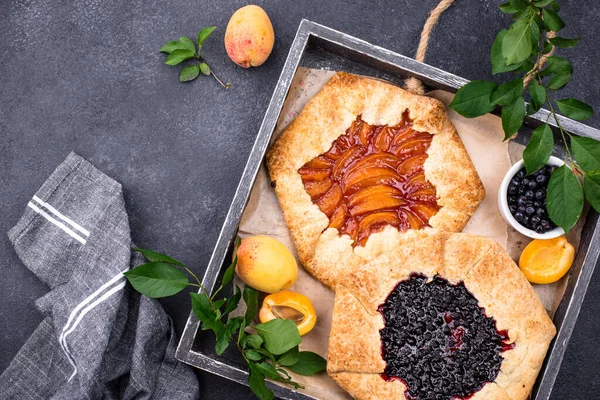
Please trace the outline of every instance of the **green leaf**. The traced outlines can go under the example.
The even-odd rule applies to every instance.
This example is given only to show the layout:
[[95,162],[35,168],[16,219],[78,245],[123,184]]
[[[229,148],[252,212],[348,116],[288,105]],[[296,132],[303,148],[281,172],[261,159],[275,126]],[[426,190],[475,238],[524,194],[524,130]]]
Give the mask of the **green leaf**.
[[216,315],[211,305],[208,297],[203,293],[194,293],[190,293],[192,301],[192,309],[197,318],[203,323],[202,329],[206,330],[207,329],[213,330],[214,334],[218,334],[219,330],[224,326],[221,322],[216,319]]
[[505,133],[505,140],[509,139],[522,126],[525,114],[525,105],[523,97],[521,95],[510,104],[503,106],[501,116],[502,122],[502,126]]
[[231,318],[228,320],[226,325],[231,337],[240,327],[241,327],[244,321],[244,317],[238,316],[240,317],[235,317]]
[[531,98],[531,113],[537,112],[543,105],[546,101],[547,97],[547,93],[545,88],[541,85],[540,85],[536,79],[531,81],[529,87],[529,91]]
[[598,212],[600,212],[600,171],[590,171],[585,174],[584,185],[584,190],[585,196],[588,201],[593,208]]
[[248,363],[249,369],[249,375],[248,382],[251,390],[259,399],[264,400],[274,400],[274,393],[266,386],[265,381],[265,377],[263,373],[257,368],[255,363],[251,362]]
[[593,111],[592,107],[576,99],[572,98],[568,98],[566,99],[559,100],[555,103],[557,103],[558,107],[563,114],[568,117],[579,121],[584,120],[589,118],[593,115]]
[[[538,24],[538,19],[534,17],[532,21],[530,23],[530,28],[532,40],[532,43],[537,43],[539,39],[540,35],[540,28]],[[532,50],[533,54],[537,54],[539,51],[539,47],[532,44]],[[540,23],[544,24],[543,23],[540,18]]]
[[223,299],[215,301],[213,303],[215,309],[220,309],[222,306],[228,300],[226,299]]
[[191,81],[197,78],[200,72],[200,69],[198,65],[193,65],[183,68],[180,74],[180,82],[186,82]]
[[185,49],[179,49],[171,52],[167,58],[165,63],[172,66],[177,65],[182,62],[195,56],[195,54],[189,50]]
[[202,73],[206,75],[210,75],[210,71],[211,72],[209,65],[205,63],[201,63],[200,65],[200,69]]
[[571,38],[553,37],[555,38],[550,38],[548,39],[550,43],[557,47],[564,48],[571,48],[575,46],[580,40],[580,38],[575,38],[569,39]]
[[543,9],[542,14],[544,21],[545,25],[547,26],[548,30],[556,32],[560,31],[565,25],[565,24],[558,14],[556,12],[549,9]]
[[571,73],[566,72],[557,74],[549,81],[548,85],[548,89],[553,90],[557,90],[561,88],[567,83],[570,81],[572,76]]
[[258,311],[258,292],[250,287],[246,286],[243,292],[243,297],[247,307],[245,314],[245,324],[248,325],[255,319]]
[[133,248],[134,251],[141,252],[144,257],[150,261],[160,261],[171,264],[182,266],[185,266],[181,262],[169,256],[156,252],[144,249],[138,248]]
[[304,375],[313,375],[318,372],[326,369],[326,360],[322,357],[315,353],[307,351],[303,351],[298,354],[299,361],[293,365],[288,367],[291,370],[299,374]]
[[259,348],[255,350],[261,354],[262,354],[274,363],[276,362],[275,356],[265,348]]
[[499,86],[493,94],[491,98],[491,103],[494,104],[507,105],[512,103],[518,98],[522,95],[523,87],[523,78],[518,78],[503,84]]
[[221,282],[221,286],[225,286],[230,283],[233,279],[237,262],[237,253],[234,249],[234,257],[232,262],[225,271]]
[[502,43],[503,39],[507,32],[507,30],[505,29],[499,32],[492,46],[491,51],[490,58],[492,66],[492,73],[495,74],[512,71],[519,68],[519,64],[514,64],[507,66],[504,58],[502,52]]
[[552,48],[552,44],[548,42],[545,42],[543,48],[543,53],[545,54],[550,52]]
[[185,47],[184,48],[194,53],[194,56],[196,53],[196,46],[194,42],[189,38],[184,36],[181,36],[179,40],[181,44]]
[[571,145],[575,159],[580,167],[587,172],[596,171],[600,171],[600,142],[593,139],[584,137],[572,136],[571,141]]
[[241,298],[241,292],[240,288],[236,285],[234,295],[230,297],[227,301],[226,308],[225,306],[224,314],[228,314],[237,308],[240,300]]
[[571,64],[565,59],[561,57],[555,56],[550,56],[547,61],[547,67],[539,74],[543,76],[548,76],[552,74],[569,73],[573,73],[573,68]]
[[532,15],[532,9],[529,8],[518,11],[513,17],[512,17],[514,21],[520,20],[526,18],[530,18]]
[[216,26],[210,26],[212,27],[208,27],[202,28],[198,34],[197,40],[199,49],[201,49],[205,41],[216,28]]
[[552,221],[562,228],[567,233],[575,224],[581,215],[583,207],[583,192],[579,180],[568,166],[564,165],[554,170],[548,183],[547,194],[547,207],[549,215]]
[[552,1],[549,8],[550,8],[552,11],[557,12],[560,10],[560,6],[559,5],[556,1]]
[[538,1],[534,1],[533,4],[538,7],[544,7],[550,4],[554,0],[536,0]]
[[229,345],[230,341],[230,333],[227,327],[223,326],[217,331],[216,335],[216,339],[215,350],[217,354],[218,355],[222,355]]
[[256,364],[257,369],[264,375],[269,378],[275,380],[280,381],[284,379],[279,375],[279,374],[275,367],[271,364],[265,361]]
[[299,358],[298,357],[299,352],[298,347],[294,347],[282,355],[277,359],[277,362],[281,365],[285,366],[289,366],[294,364],[298,362]]
[[279,319],[275,319],[265,323],[256,325],[254,327],[259,335],[263,338],[266,349],[274,355],[281,355],[301,343],[301,338],[295,323],[291,320]]
[[180,41],[169,41],[169,42],[162,46],[159,51],[162,52],[166,53],[170,53],[174,51],[175,50],[186,49],[185,45],[184,44],[179,42]]
[[148,297],[155,298],[167,297],[175,294],[188,287],[188,279],[185,274],[175,267],[169,264],[161,262],[150,262],[139,266],[124,273],[134,289]]
[[461,115],[470,118],[480,116],[488,113],[494,109],[494,105],[491,104],[491,97],[497,88],[498,86],[494,82],[482,80],[473,80],[459,89],[449,107]]
[[509,0],[509,3],[515,8],[519,10],[521,10],[525,9],[529,7],[529,1],[527,0]]
[[254,350],[247,350],[245,353],[247,358],[251,360],[256,361],[262,360],[263,356],[261,354]]
[[527,173],[528,175],[532,174],[544,166],[547,162],[552,153],[554,145],[554,139],[552,131],[548,124],[545,124],[535,129],[527,146],[523,152],[523,158],[526,168]]
[[259,349],[263,343],[264,342],[262,338],[259,335],[255,334],[251,334],[246,337],[246,341],[248,345],[255,349]]
[[508,2],[507,2],[500,5],[499,4],[499,8],[503,13],[508,14],[513,14],[519,11],[519,9],[515,7],[511,4]]
[[504,37],[502,44],[502,53],[507,65],[510,65],[522,62],[529,58],[532,52],[532,38],[530,22],[526,19],[522,19],[515,22],[510,28]]

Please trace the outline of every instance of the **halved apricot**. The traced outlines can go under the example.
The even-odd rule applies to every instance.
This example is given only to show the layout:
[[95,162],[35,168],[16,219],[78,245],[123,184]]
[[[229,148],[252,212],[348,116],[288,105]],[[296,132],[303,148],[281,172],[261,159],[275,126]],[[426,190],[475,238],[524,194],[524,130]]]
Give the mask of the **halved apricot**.
[[262,324],[274,319],[287,319],[293,321],[297,327],[300,335],[304,335],[312,330],[316,324],[317,318],[316,312],[309,298],[301,294],[289,291],[284,291],[272,294],[267,296],[263,301],[259,314],[259,318]]
[[313,159],[304,165],[304,167],[313,168],[331,168],[334,162],[334,161],[322,155],[319,156]]
[[400,158],[403,159],[415,154],[421,154],[426,152],[430,145],[431,141],[431,135],[428,137],[422,134],[404,142],[396,147],[392,148],[391,152]]
[[330,218],[330,222],[329,227],[334,228],[339,230],[339,229],[343,227],[346,221],[347,215],[348,214],[346,206],[343,204],[336,208],[336,209]]
[[422,220],[417,216],[407,209],[403,209],[402,214],[406,219],[410,229],[420,229],[424,225]]
[[540,239],[536,239],[529,243],[520,256],[519,267],[528,280],[533,283],[542,284],[546,284],[555,282],[562,278],[568,271],[571,267],[574,259],[575,253],[574,248],[563,235],[557,238],[546,240]]

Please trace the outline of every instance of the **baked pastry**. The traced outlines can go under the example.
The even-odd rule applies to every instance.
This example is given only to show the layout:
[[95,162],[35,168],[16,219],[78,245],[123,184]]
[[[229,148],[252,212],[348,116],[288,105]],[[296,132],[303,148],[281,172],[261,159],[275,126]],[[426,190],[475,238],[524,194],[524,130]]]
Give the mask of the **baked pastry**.
[[349,258],[367,260],[374,257],[365,248],[372,239],[387,229],[386,237],[395,243],[421,236],[414,232],[405,237],[405,233],[431,227],[446,231],[461,231],[485,195],[483,186],[467,153],[441,102],[431,98],[415,95],[385,82],[338,72],[310,102],[276,141],[268,153],[267,164],[272,181],[301,262],[309,272],[333,289],[339,272],[343,270],[339,260]]
[[392,247],[379,257],[340,276],[336,292],[328,354],[328,373],[356,399],[459,399],[514,400],[527,399],[556,330],[533,289],[508,254],[492,239],[460,233],[436,233],[414,240],[410,246]]

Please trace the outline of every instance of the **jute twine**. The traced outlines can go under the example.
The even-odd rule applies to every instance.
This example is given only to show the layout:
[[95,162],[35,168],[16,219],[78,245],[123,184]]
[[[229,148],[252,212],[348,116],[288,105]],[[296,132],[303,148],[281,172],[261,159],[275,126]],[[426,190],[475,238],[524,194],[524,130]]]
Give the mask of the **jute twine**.
[[[454,4],[455,0],[442,0],[429,14],[422,31],[415,58],[418,62],[424,62],[429,40],[433,29],[438,22],[442,13]],[[555,51],[555,47],[553,45],[549,52],[543,55],[540,58],[532,70],[527,73],[524,79],[524,87],[528,86],[535,76],[535,72],[541,70],[547,62],[549,57],[553,55]],[[412,77],[405,80],[405,84],[406,90],[416,94],[423,95],[425,92],[425,87],[421,81],[413,77]],[[556,37],[554,32],[548,32],[547,37],[550,38]]]

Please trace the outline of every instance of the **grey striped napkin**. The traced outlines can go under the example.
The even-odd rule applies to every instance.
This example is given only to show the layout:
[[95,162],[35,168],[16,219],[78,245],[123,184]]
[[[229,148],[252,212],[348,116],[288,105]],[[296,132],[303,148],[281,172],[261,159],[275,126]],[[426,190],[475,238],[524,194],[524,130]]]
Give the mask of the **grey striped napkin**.
[[105,175],[79,156],[72,152],[31,199],[23,216],[8,235],[25,266],[50,287],[50,291],[35,303],[46,317],[0,377],[0,399],[196,399],[199,395],[198,382],[193,370],[175,359],[176,340],[171,321],[158,302],[141,296],[128,285],[122,272],[144,261],[131,252],[132,242],[120,184]]

